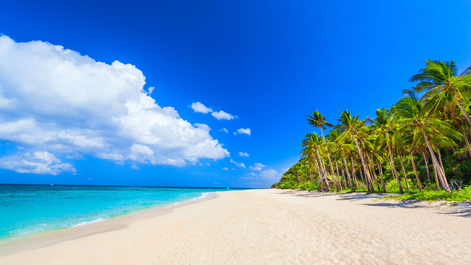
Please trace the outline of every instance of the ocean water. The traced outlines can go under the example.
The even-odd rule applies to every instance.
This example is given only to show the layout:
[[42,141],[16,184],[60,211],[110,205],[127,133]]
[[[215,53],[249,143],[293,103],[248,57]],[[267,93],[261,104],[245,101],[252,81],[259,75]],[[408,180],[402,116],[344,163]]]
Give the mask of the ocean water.
[[182,202],[204,197],[208,192],[227,191],[220,189],[179,188],[145,187],[84,186],[56,186],[34,185],[0,185],[0,246],[10,241],[58,229],[83,225],[102,221],[117,216],[155,207],[163,207]]

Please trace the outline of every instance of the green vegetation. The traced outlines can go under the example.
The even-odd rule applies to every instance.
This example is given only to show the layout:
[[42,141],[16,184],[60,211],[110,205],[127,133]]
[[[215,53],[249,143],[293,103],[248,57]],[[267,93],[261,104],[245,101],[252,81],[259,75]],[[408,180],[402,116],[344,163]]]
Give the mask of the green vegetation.
[[[449,62],[433,61],[429,60],[425,62],[425,67],[410,79],[416,85],[411,89],[403,89],[403,97],[389,109],[377,109],[375,119],[368,118],[361,120],[358,115],[352,115],[350,110],[341,111],[336,125],[330,124],[318,110],[307,117],[307,122],[320,131],[320,136],[314,132],[308,133],[302,141],[301,159],[286,172],[279,183],[274,184],[272,188],[317,190],[328,192],[349,192],[360,191],[405,194],[392,197],[398,199],[464,201],[471,200],[471,147],[470,143],[471,121],[469,114],[471,106],[471,75],[457,75],[457,68],[453,61]],[[333,128],[324,137],[324,131],[329,127]]]
[[399,196],[393,196],[382,198],[383,199],[409,200],[428,201],[438,201],[440,200],[454,202],[462,202],[471,201],[471,185],[462,189],[457,190],[449,193],[443,190],[433,190],[421,192],[411,192],[407,194]]

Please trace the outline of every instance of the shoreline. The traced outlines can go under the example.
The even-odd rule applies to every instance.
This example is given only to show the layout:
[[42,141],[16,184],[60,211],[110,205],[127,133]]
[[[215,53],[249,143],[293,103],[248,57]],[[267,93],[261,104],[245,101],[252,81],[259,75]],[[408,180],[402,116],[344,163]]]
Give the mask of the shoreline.
[[35,235],[7,240],[4,243],[0,241],[0,257],[13,254],[51,246],[58,243],[108,232],[124,229],[132,223],[170,213],[177,208],[217,198],[219,190],[214,192],[206,192],[201,196],[188,200],[180,202],[174,202],[169,205],[161,205],[115,216],[98,222],[92,221],[86,224],[69,227],[60,228],[43,232]]
[[137,218],[123,223],[121,228],[87,235],[83,234],[49,245],[0,256],[0,264],[218,264],[361,264],[468,264],[471,257],[468,247],[471,236],[471,207],[450,206],[446,207],[431,206],[426,203],[406,203],[375,201],[378,197],[361,194],[335,194],[311,192],[272,190],[243,190],[217,193],[217,198],[196,202],[192,202],[167,209],[168,213],[158,215],[145,210],[149,218]]

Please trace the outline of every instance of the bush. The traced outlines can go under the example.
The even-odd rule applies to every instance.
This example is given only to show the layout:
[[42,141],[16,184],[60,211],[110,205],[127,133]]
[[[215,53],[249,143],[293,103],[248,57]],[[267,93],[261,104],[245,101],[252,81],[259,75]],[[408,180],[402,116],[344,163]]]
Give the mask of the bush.
[[448,193],[443,190],[429,190],[422,193],[418,192],[412,192],[408,194],[400,196],[394,196],[383,198],[386,199],[393,199],[406,200],[406,199],[422,201],[438,201],[443,200],[453,202],[462,202],[471,201],[471,185],[462,189]]
[[[391,179],[390,181],[386,182],[385,187],[386,185],[386,191],[389,193],[399,193],[399,187],[396,179]],[[410,178],[408,178],[407,182],[411,191],[419,191],[419,189],[417,183]],[[404,192],[407,192],[407,187],[404,178],[400,178],[402,179],[400,180],[402,188]]]
[[303,183],[296,187],[297,188],[303,190],[317,190],[319,187],[315,184],[310,182],[306,182],[304,183]]

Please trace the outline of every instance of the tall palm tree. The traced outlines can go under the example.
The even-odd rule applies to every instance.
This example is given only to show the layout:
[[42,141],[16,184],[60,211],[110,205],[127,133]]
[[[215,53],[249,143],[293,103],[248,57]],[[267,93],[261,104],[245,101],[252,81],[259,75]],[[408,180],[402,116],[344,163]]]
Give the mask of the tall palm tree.
[[319,175],[322,183],[326,185],[328,191],[330,188],[327,178],[327,173],[324,168],[322,159],[320,157],[319,150],[322,143],[322,139],[315,133],[311,133],[306,135],[304,140],[302,142],[302,146],[303,148],[301,152],[302,155],[313,161],[316,166]]
[[368,136],[365,132],[365,128],[366,120],[360,121],[357,115],[352,117],[349,109],[345,111],[341,112],[341,116],[339,119],[340,124],[336,127],[343,133],[342,137],[346,138],[350,138],[354,141],[357,148],[358,153],[361,160],[366,177],[368,183],[369,191],[375,192],[372,180],[366,166],[365,159],[361,150],[358,142],[359,142],[357,138],[364,139]]
[[354,152],[355,148],[356,147],[345,140],[347,139],[342,138],[340,132],[336,130],[332,130],[329,134],[329,138],[332,140],[328,144],[333,152],[338,153],[340,157],[342,157],[343,164],[345,171],[347,175],[351,190],[351,192],[354,192],[355,190],[353,186],[352,177],[350,174],[350,172],[346,158],[346,156],[348,156]]
[[398,132],[408,134],[413,137],[412,148],[424,141],[431,157],[433,165],[437,172],[440,181],[443,187],[447,192],[451,192],[450,188],[445,177],[444,169],[441,166],[435,154],[433,142],[438,141],[451,146],[456,146],[456,143],[450,138],[456,138],[461,137],[461,134],[452,127],[448,121],[444,121],[434,116],[431,112],[426,109],[423,109],[412,117],[405,117],[397,121],[400,128]]
[[[319,129],[320,129],[324,145],[326,144],[325,138],[323,133],[323,129],[327,129],[325,128],[334,126],[326,120],[323,114],[320,114],[318,110],[317,110],[312,113],[312,115],[308,115],[308,116],[307,120],[309,124]],[[334,171],[333,166],[330,155],[326,145],[326,151],[330,166],[331,171],[331,175],[334,176]],[[337,180],[335,183],[337,192],[339,192],[339,186],[337,182]]]
[[377,109],[376,114],[376,119],[373,121],[374,133],[377,137],[375,143],[376,148],[377,147],[385,145],[388,150],[388,159],[391,166],[391,173],[395,178],[398,184],[399,191],[402,195],[403,191],[402,186],[398,175],[395,166],[392,151],[392,139],[393,135],[396,130],[396,126],[394,118],[392,114],[394,114],[388,110],[384,108],[382,109]]

